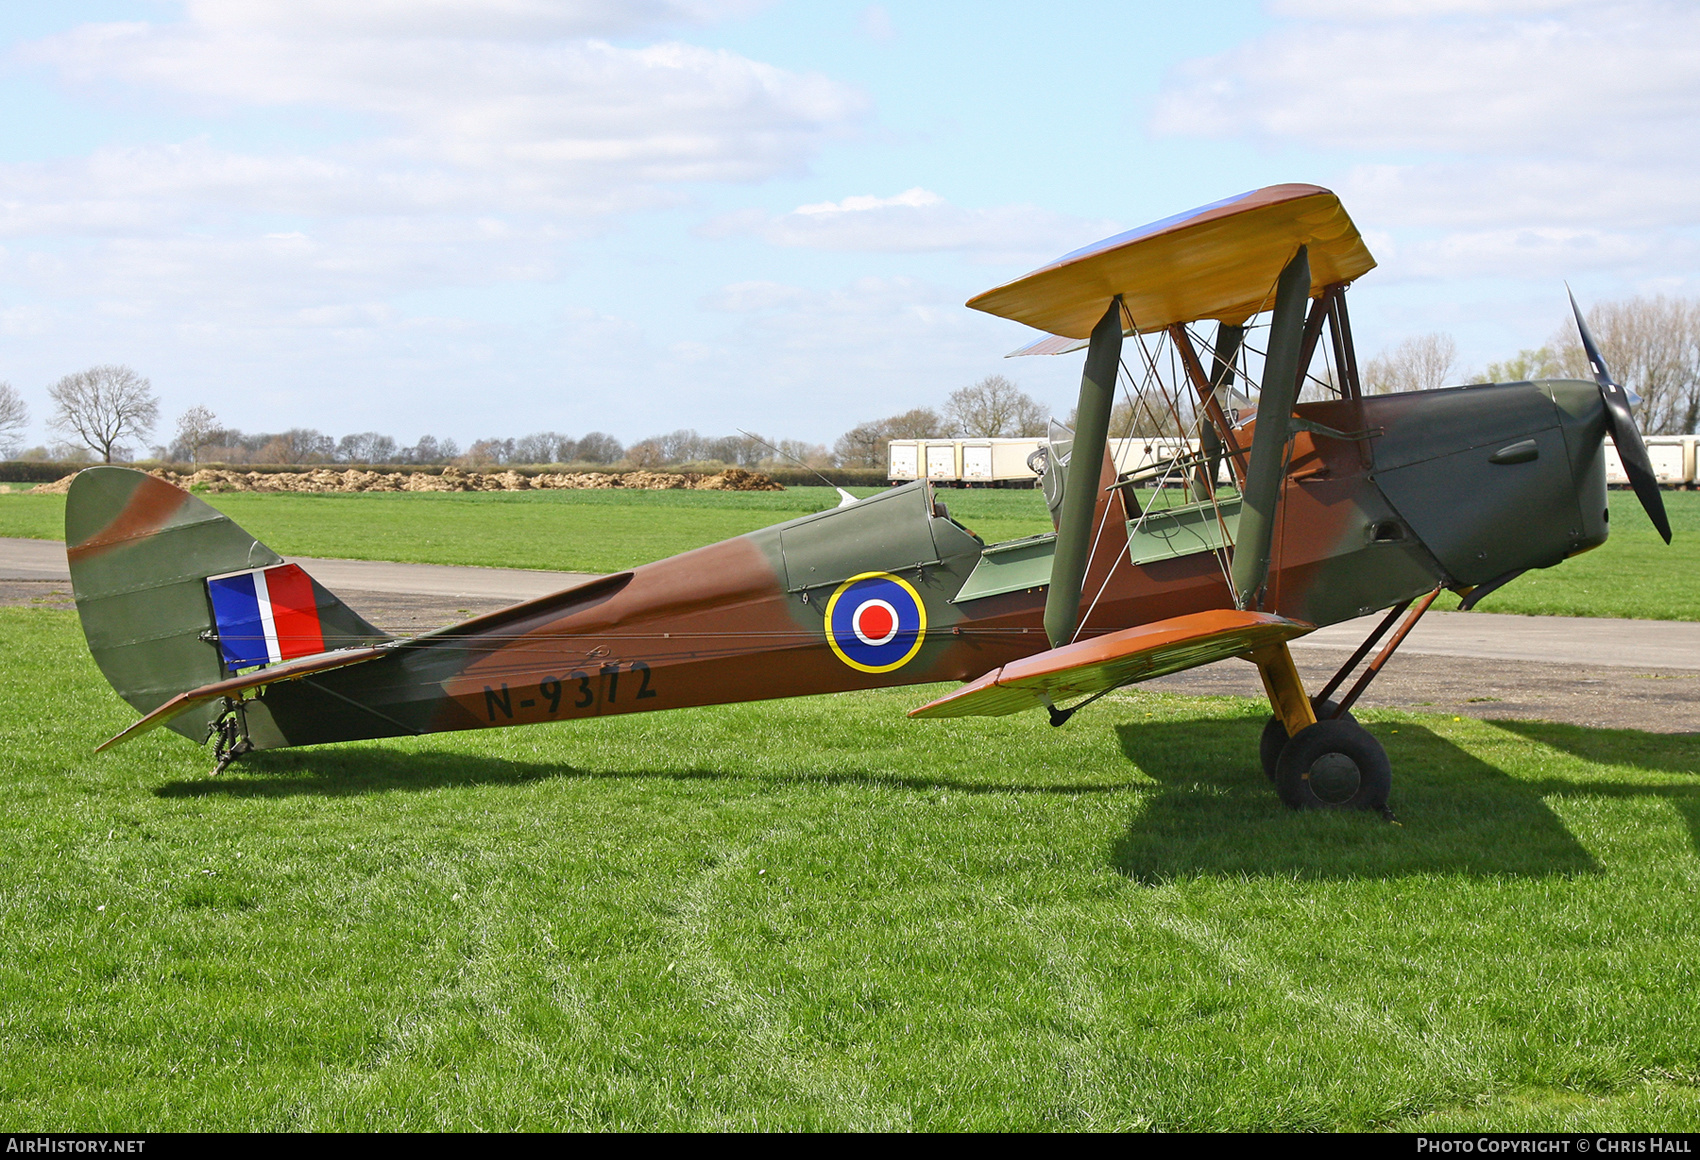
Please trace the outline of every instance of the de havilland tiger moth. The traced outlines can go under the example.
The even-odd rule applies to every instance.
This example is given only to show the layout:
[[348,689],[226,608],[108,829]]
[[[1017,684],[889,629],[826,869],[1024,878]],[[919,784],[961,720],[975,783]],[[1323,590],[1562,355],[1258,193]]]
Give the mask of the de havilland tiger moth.
[[[97,466],[74,479],[66,510],[66,546],[80,620],[96,662],[119,695],[144,716],[101,748],[161,725],[216,749],[219,766],[258,750],[947,681],[964,684],[909,713],[922,721],[1043,709],[1057,725],[1108,690],[1234,657],[1257,666],[1273,712],[1261,743],[1261,763],[1288,807],[1390,810],[1388,755],[1348,710],[1441,591],[1461,593],[1465,607],[1517,577],[1601,545],[1608,536],[1604,439],[1611,436],[1644,509],[1668,543],[1664,505],[1625,393],[1612,379],[1577,310],[1595,381],[1539,380],[1365,396],[1360,382],[1344,295],[1376,263],[1337,197],[1322,187],[1293,184],[1255,190],[1112,237],[975,297],[967,305],[1044,332],[1018,355],[1086,351],[1073,431],[1057,427],[1038,465],[1055,532],[989,545],[951,517],[926,479],[407,639],[392,638],[199,498],[135,470]],[[1177,455],[1119,474],[1106,443],[1119,381],[1130,402],[1189,436]],[[1287,644],[1315,627],[1388,612],[1341,671],[1313,696],[1304,689]]]

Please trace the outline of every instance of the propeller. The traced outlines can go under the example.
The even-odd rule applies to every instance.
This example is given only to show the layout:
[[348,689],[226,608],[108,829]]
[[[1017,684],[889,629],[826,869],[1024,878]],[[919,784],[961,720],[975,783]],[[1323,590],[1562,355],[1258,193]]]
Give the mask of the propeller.
[[1646,448],[1630,410],[1631,403],[1623,388],[1613,380],[1571,292],[1567,288],[1583,346],[1604,402],[1609,430],[1629,480],[1646,513],[1667,544],[1671,542],[1672,535],[1661,493]]

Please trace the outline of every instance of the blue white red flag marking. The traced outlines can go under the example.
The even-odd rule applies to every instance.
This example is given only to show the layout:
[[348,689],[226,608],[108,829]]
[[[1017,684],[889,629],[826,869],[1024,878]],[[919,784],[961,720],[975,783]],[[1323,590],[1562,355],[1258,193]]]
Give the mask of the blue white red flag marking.
[[226,666],[233,670],[311,655],[325,651],[322,627],[311,580],[296,564],[284,565],[207,580],[214,611],[215,623]]
[[925,637],[926,614],[923,602],[911,584],[886,572],[863,573],[842,583],[826,604],[826,640],[839,658],[850,667],[868,673],[886,673],[902,667],[917,654]]

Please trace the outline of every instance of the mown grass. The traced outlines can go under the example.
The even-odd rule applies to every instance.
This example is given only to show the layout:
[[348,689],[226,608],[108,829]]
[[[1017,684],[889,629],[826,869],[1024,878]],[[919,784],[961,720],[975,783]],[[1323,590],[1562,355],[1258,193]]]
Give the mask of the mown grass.
[[899,690],[262,755],[213,781],[205,751],[161,732],[97,758],[91,746],[133,719],[93,668],[71,613],[0,609],[0,844],[0,1118],[12,1129],[1002,1128],[1695,1130],[1700,1127],[1700,855],[1700,747],[1693,738],[1366,712],[1394,759],[1401,829],[1367,816],[1298,816],[1279,807],[1255,765],[1261,705],[1120,693],[1056,731],[1034,716],[920,724],[901,715],[928,691]]
[[[1565,561],[1555,568],[1528,573],[1480,602],[1481,611],[1531,614],[1685,620],[1700,620],[1700,530],[1700,492],[1665,491],[1663,497],[1674,536],[1669,546],[1658,536],[1631,490],[1609,491],[1611,535],[1603,547]],[[1441,607],[1454,606],[1450,598]]]
[[[231,494],[204,496],[274,549],[292,555],[604,572],[630,567],[836,505],[834,490],[818,486],[768,493],[598,491],[513,493]],[[1530,573],[1483,600],[1481,611],[1700,621],[1700,515],[1700,492],[1664,492],[1675,538],[1669,547],[1660,540],[1628,490],[1610,492],[1613,532],[1605,546],[1548,570]],[[992,543],[1050,529],[1041,494],[1033,490],[943,489],[938,493],[953,515]],[[63,496],[0,495],[0,535],[57,539],[63,535]],[[1440,607],[1457,606],[1449,596]]]
[[[601,572],[627,568],[835,506],[841,497],[828,487],[798,487],[779,492],[628,491],[620,490],[475,493],[213,494],[201,496],[275,549],[289,555]],[[951,511],[991,543],[1051,529],[1039,491],[963,490],[944,493]],[[62,539],[64,496],[0,495],[0,536]],[[876,489],[858,488],[852,494],[869,495]]]

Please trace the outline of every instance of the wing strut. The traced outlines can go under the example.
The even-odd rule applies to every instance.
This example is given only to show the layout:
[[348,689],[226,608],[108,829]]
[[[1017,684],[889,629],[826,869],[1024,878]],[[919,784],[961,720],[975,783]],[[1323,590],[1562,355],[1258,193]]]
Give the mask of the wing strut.
[[1099,498],[1099,477],[1103,464],[1122,344],[1122,300],[1116,296],[1092,331],[1078,399],[1076,427],[1068,469],[1043,622],[1053,649],[1069,642],[1076,627],[1090,549],[1093,519]]
[[1231,573],[1240,608],[1262,607],[1262,591],[1268,576],[1277,507],[1283,482],[1285,446],[1291,431],[1290,422],[1299,387],[1299,361],[1310,281],[1307,247],[1301,246],[1279,275],[1271,318],[1270,333],[1250,459],[1247,471]]
[[1218,392],[1223,385],[1232,385],[1234,370],[1233,362],[1243,337],[1244,327],[1237,325],[1218,324],[1213,375],[1207,380],[1199,357],[1184,324],[1177,323],[1167,329],[1209,421],[1201,427],[1201,442],[1208,444],[1213,436],[1221,440],[1217,448],[1205,448],[1210,454],[1208,478],[1214,488],[1216,467],[1221,458],[1221,447],[1226,447],[1236,484],[1243,484],[1246,468],[1244,454],[1235,437],[1232,426],[1221,405]]

